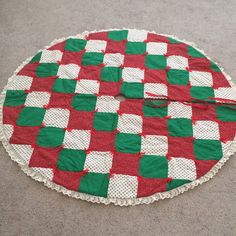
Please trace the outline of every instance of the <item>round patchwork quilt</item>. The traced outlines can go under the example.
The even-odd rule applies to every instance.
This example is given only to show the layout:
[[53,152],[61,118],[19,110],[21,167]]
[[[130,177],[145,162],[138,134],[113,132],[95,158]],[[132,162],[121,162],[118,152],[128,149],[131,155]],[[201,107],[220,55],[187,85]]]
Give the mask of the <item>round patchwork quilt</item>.
[[[105,204],[132,205],[152,202],[156,200],[173,197],[212,178],[235,150],[236,116],[236,90],[228,75],[214,62],[192,44],[181,41],[175,37],[142,30],[133,30],[123,29],[89,32],[55,41],[22,64],[10,79],[2,94],[1,116],[2,120],[1,139],[11,158],[19,164],[25,173],[49,187],[72,197]],[[117,99],[122,95],[124,99]]]

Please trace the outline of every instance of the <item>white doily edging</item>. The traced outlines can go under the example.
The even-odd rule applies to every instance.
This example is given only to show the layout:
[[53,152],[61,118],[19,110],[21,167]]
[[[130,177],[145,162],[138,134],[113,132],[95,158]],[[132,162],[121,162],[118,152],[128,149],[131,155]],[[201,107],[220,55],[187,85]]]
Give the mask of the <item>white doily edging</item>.
[[[34,57],[29,57],[17,68],[12,76],[8,80],[7,84],[4,88],[1,94],[0,101],[0,139],[4,147],[9,155],[13,161],[17,162],[20,167],[22,171],[35,180],[39,182],[43,182],[45,186],[56,191],[68,196],[79,199],[84,200],[95,203],[99,203],[108,204],[112,203],[116,205],[122,206],[126,206],[144,204],[148,204],[158,200],[168,198],[172,198],[199,185],[208,181],[215,176],[228,159],[232,155],[236,152],[236,135],[234,140],[231,144],[226,154],[217,163],[212,169],[203,176],[196,180],[171,190],[167,192],[157,193],[153,195],[147,197],[128,199],[107,198],[99,197],[77,192],[69,190],[63,187],[52,182],[37,172],[28,167],[24,160],[16,153],[9,142],[4,133],[2,115],[3,117],[3,104],[5,99],[5,95],[7,90],[7,86],[13,79],[13,77]],[[49,46],[43,47],[45,49],[57,43],[59,43],[69,38],[78,37],[85,38],[86,34],[97,32],[115,30],[120,30],[118,29],[104,29],[106,30],[92,31],[85,31],[81,34],[74,36],[70,36],[65,38],[57,39],[51,42]],[[199,49],[194,43],[189,42],[185,40],[181,40],[175,36],[171,35],[163,34],[159,34],[168,37],[172,38],[185,43],[192,46],[198,50],[206,56],[210,60],[211,60],[205,53],[204,51]],[[214,61],[221,70],[226,77],[230,83],[232,87],[236,88],[229,75],[225,73],[224,69],[221,67]],[[148,32],[157,34],[155,31],[146,31]],[[39,52],[44,49],[40,49]]]

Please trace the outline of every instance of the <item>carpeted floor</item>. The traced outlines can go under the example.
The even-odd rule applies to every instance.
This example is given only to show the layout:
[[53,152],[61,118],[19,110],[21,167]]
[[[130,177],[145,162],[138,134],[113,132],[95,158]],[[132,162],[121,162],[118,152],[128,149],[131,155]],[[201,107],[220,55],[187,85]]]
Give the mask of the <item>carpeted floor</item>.
[[[202,186],[170,200],[166,200],[152,204],[125,208],[93,204],[70,198],[51,190],[32,180],[23,173],[16,164],[11,161],[1,144],[0,149],[1,156],[0,161],[0,235],[4,236],[9,235],[25,236],[32,235],[146,235],[221,235],[236,235],[236,158],[231,158],[215,178]],[[19,64],[55,38],[77,34],[85,30],[126,27],[152,30],[163,33],[174,34],[183,39],[194,42],[210,56],[221,64],[236,82],[236,49],[235,45],[236,35],[235,27],[236,23],[236,0],[220,1],[200,1],[184,0],[180,1],[134,0],[98,1],[94,0],[78,1],[74,0],[68,1],[59,0],[37,1],[27,0],[23,1],[9,0],[0,0],[0,85],[2,89],[13,72]]]

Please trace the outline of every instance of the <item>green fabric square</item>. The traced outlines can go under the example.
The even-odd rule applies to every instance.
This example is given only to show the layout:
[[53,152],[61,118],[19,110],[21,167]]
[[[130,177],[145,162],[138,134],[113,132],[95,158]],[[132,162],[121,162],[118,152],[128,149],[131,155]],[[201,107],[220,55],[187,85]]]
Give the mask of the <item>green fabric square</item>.
[[168,176],[168,159],[164,156],[145,155],[141,157],[140,163],[140,167],[139,172],[141,177],[142,176],[148,178],[167,178]]
[[116,129],[118,120],[118,115],[115,113],[99,112],[95,112],[93,124],[93,128],[96,130],[105,131],[114,131]]
[[168,69],[167,75],[167,79],[169,83],[169,84],[182,85],[187,85],[189,81],[189,72],[185,70],[171,69],[169,71]]
[[188,53],[191,57],[196,58],[204,58],[205,56],[199,51],[191,46],[188,46]]
[[53,90],[54,92],[69,93],[73,93],[75,92],[76,82],[75,80],[67,79],[58,79],[60,78],[56,79],[53,86]]
[[44,108],[30,107],[24,107],[21,111],[17,120],[17,125],[22,126],[40,126],[44,118],[45,110]]
[[61,146],[63,141],[64,137],[65,130],[61,128],[49,127],[43,127],[45,128],[41,128],[36,142],[37,145],[47,147],[56,147]]
[[26,94],[25,91],[19,90],[7,90],[4,102],[4,106],[19,106],[24,104],[27,96],[27,92]]
[[30,63],[39,62],[41,58],[42,52],[42,51],[38,53],[31,59]]
[[210,87],[192,86],[190,90],[191,97],[194,98],[202,100],[209,100],[209,102],[213,100],[208,98],[214,98],[214,92],[213,88]]
[[167,101],[148,100],[147,100],[146,99],[143,108],[143,110],[144,116],[149,117],[163,117],[167,116],[168,110]]
[[174,189],[187,183],[188,183],[192,182],[190,180],[178,179],[173,179],[171,182],[167,183],[166,190],[167,191],[172,190],[170,189]]
[[144,42],[127,42],[126,47],[126,53],[129,54],[145,54],[146,52],[146,43]]
[[96,52],[88,52],[84,53],[82,60],[82,65],[99,65],[103,62],[104,54]]
[[97,97],[95,95],[91,94],[75,94],[72,101],[72,107],[77,110],[86,111],[94,111],[96,106]]
[[104,197],[107,197],[108,188],[109,180],[109,174],[93,173],[88,172],[87,174],[82,177],[81,178],[80,182],[79,189],[78,191],[92,195]]
[[109,31],[108,34],[108,38],[112,40],[117,41],[125,40],[127,39],[128,31],[129,30],[115,30],[113,31]]
[[65,48],[63,48],[67,51],[80,52],[78,51],[84,50],[87,42],[86,40],[81,39],[69,38],[71,39],[67,39],[65,44]]
[[143,98],[144,96],[144,87],[143,83],[135,83],[123,82],[121,86],[121,92],[125,97],[130,98]]
[[217,118],[222,121],[229,122],[236,122],[236,106],[232,106],[222,105],[220,106],[216,106],[216,110]]
[[58,67],[59,67],[57,63],[42,63],[38,65],[36,69],[36,73],[37,77],[45,77],[56,76],[58,71]]
[[191,119],[181,118],[176,118],[174,119],[169,119],[168,122],[168,131],[170,136],[183,137],[191,137],[193,134],[192,121]]
[[151,69],[166,69],[167,65],[167,61],[165,56],[159,55],[147,55],[145,60],[145,64],[146,66],[147,67]]
[[116,149],[118,152],[129,153],[139,153],[141,149],[141,136],[136,134],[118,133],[117,133],[115,141],[115,145]]
[[64,149],[63,148],[59,155],[57,162],[57,167],[59,170],[68,171],[83,171],[86,157],[86,152],[83,150]]
[[216,72],[220,72],[221,71],[219,67],[212,61],[211,62],[211,69]]
[[222,150],[222,146],[220,141],[218,140],[209,140],[201,139],[198,139],[194,140],[194,152],[196,159],[201,160],[219,160],[221,159],[223,155]]
[[121,80],[122,74],[122,69],[118,67],[103,67],[101,73],[101,80],[106,81],[115,82],[119,82]]

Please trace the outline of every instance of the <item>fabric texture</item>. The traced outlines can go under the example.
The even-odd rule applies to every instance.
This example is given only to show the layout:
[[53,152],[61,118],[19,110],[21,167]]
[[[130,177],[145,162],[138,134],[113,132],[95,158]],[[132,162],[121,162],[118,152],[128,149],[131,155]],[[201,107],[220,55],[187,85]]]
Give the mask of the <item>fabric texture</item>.
[[[124,29],[86,33],[60,41],[39,52],[19,69],[9,81],[4,92],[2,112],[3,137],[25,167],[33,173],[39,174],[46,182],[60,186],[69,191],[85,194],[87,198],[95,196],[114,203],[117,198],[122,200],[150,198],[154,195],[165,193],[197,185],[202,177],[206,176],[223,161],[235,144],[236,122],[236,88],[220,68],[200,51],[186,43],[167,36],[141,30],[128,30]],[[121,94],[127,98],[121,102],[115,98]]]

